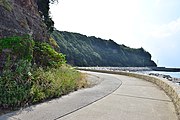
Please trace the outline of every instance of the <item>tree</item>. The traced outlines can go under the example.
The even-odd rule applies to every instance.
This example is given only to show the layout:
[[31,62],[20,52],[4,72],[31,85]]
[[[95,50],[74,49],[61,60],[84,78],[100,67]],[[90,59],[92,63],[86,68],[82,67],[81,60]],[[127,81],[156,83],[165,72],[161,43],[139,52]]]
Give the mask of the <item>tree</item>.
[[54,29],[54,22],[51,17],[50,15],[49,8],[50,10],[49,4],[51,3],[52,4],[56,2],[58,2],[58,0],[37,0],[38,9],[42,18],[43,18],[43,20],[47,27],[48,32],[51,33]]

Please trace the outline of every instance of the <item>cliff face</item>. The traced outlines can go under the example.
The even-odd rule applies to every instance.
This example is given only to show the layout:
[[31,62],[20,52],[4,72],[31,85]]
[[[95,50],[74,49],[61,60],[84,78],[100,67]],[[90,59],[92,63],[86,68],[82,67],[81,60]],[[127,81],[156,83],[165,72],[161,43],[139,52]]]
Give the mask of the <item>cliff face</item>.
[[29,34],[33,36],[34,40],[45,41],[47,40],[48,36],[47,32],[46,27],[40,16],[38,9],[37,2],[37,0],[0,0],[0,38],[11,36],[20,36]]

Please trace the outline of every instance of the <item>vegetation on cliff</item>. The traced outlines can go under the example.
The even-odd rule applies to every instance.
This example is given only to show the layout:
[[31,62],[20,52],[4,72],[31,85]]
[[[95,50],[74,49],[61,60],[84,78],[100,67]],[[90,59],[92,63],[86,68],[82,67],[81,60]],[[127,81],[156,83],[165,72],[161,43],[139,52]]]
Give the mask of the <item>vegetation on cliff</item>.
[[81,87],[86,87],[86,81],[82,78],[84,78],[82,74],[73,69],[69,66],[65,64],[65,57],[62,53],[57,53],[53,48],[46,43],[38,42],[34,42],[31,37],[27,36],[22,37],[12,37],[0,39],[0,55],[1,59],[0,80],[0,108],[15,108],[42,101],[52,98],[61,96],[70,92],[76,90]]
[[40,14],[43,19],[43,20],[47,27],[48,32],[51,33],[54,29],[54,22],[51,17],[50,14],[49,10],[50,10],[49,4],[51,3],[58,2],[58,0],[38,0],[37,2],[38,8],[40,12]]
[[54,31],[52,35],[52,37],[56,40],[58,45],[59,45],[60,49],[63,54],[66,54],[67,62],[68,63],[75,66],[119,66],[126,67],[124,66],[135,67],[152,66],[156,66],[156,64],[151,59],[151,54],[146,51],[142,48],[136,49],[130,48],[124,45],[120,45],[116,43],[112,40],[104,40],[100,38],[97,38],[93,36],[89,37],[76,33],[66,32]]

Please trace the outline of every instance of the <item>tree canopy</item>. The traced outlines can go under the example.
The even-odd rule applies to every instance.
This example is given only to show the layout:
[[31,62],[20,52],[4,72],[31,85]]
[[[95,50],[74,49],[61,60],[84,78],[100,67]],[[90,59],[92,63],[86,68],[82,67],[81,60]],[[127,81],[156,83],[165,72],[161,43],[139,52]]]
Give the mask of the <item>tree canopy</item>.
[[54,22],[51,17],[50,14],[50,10],[49,12],[50,8],[49,6],[51,2],[52,5],[54,2],[58,2],[58,0],[37,0],[38,9],[42,18],[43,18],[43,20],[47,27],[48,32],[51,33],[54,29]]

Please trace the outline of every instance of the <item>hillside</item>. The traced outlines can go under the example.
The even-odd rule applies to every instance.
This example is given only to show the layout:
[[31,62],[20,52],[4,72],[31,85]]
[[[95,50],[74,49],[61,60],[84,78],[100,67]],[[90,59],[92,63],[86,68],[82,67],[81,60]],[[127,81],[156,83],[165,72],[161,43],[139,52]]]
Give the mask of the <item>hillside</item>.
[[54,31],[52,35],[53,38],[55,39],[59,46],[62,53],[66,54],[66,58],[68,63],[74,66],[108,66],[135,67],[152,66],[156,66],[155,62],[151,60],[151,54],[143,49],[143,48],[136,49],[130,48],[124,45],[120,45],[116,43],[112,40],[102,40],[104,39],[93,37],[95,36],[88,37],[84,35],[78,33],[74,33],[62,31]]

